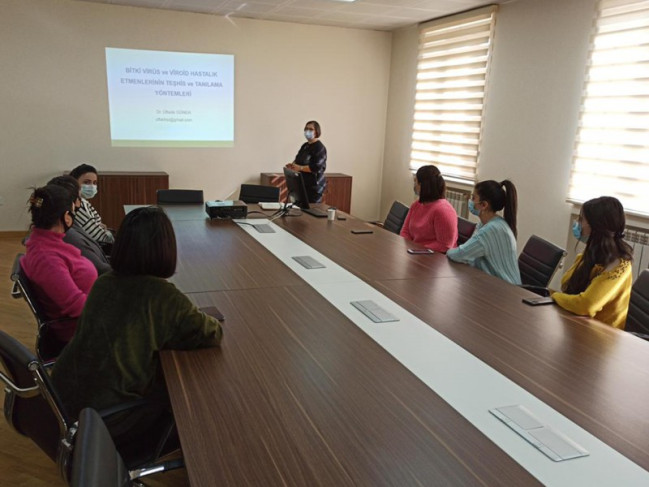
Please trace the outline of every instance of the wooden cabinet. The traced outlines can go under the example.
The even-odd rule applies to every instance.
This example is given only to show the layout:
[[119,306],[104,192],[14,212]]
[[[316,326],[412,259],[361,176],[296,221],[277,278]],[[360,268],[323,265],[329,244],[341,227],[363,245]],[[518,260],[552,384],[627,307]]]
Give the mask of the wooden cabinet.
[[[351,201],[352,180],[351,176],[339,173],[325,173],[325,177],[327,182],[327,186],[323,195],[323,202],[340,210],[346,213],[350,213]],[[260,184],[265,185],[275,186],[280,188],[280,200],[284,201],[287,192],[284,175],[280,173],[261,173]]]
[[156,204],[156,190],[169,188],[169,175],[164,172],[98,172],[98,194],[90,202],[100,215],[104,223],[110,228],[117,230],[124,216],[123,204]]

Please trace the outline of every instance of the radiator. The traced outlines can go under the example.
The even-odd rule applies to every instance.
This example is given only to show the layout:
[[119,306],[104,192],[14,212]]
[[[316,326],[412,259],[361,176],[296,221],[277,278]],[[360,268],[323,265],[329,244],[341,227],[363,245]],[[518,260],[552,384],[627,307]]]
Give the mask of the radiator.
[[457,215],[464,218],[468,218],[468,200],[471,194],[470,191],[463,190],[455,188],[451,189],[447,188],[446,193],[446,199],[449,201],[456,211]]
[[649,230],[628,227],[625,231],[625,239],[633,248],[633,254],[634,258],[632,267],[634,279],[638,276],[641,271],[649,267]]

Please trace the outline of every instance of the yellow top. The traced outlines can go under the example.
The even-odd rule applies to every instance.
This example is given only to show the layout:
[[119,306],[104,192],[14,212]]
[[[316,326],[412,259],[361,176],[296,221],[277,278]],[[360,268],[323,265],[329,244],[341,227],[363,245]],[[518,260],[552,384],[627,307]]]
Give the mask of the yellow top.
[[[629,305],[632,283],[632,273],[631,262],[626,260],[620,260],[619,264],[608,272],[600,265],[596,265],[592,270],[588,287],[582,292],[576,295],[572,295],[561,292],[552,293],[552,297],[556,303],[565,309],[578,315],[588,316],[619,329],[624,329]],[[565,273],[561,281],[563,290],[577,266],[581,261],[584,254],[579,254],[571,268]]]

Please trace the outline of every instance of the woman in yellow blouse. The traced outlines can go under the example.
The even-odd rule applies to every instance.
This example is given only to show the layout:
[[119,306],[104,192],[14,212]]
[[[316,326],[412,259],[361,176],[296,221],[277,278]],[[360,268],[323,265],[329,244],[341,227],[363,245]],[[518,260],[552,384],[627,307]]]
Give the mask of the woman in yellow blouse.
[[562,278],[562,292],[553,293],[552,297],[557,304],[569,311],[579,315],[589,316],[614,327],[623,329],[625,325],[632,284],[631,262],[632,258],[632,249],[624,240],[625,218],[623,206],[616,198],[606,196],[590,200],[583,204],[578,220],[573,223],[573,234],[578,240],[587,242],[583,253],[578,255],[573,265]]

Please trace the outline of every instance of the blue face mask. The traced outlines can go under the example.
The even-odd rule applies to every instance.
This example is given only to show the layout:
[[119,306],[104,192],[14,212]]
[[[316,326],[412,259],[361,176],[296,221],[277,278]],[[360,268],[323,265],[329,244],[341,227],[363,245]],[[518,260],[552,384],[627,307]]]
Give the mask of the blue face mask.
[[305,130],[304,133],[306,139],[310,141],[311,140],[313,139],[315,135],[313,130]]
[[574,221],[572,227],[572,232],[574,237],[578,240],[584,242],[588,239],[584,236],[582,234],[582,229],[581,225],[579,221]]
[[479,216],[480,214],[480,210],[476,208],[472,199],[469,199],[468,202],[468,208],[470,213],[476,216]]

